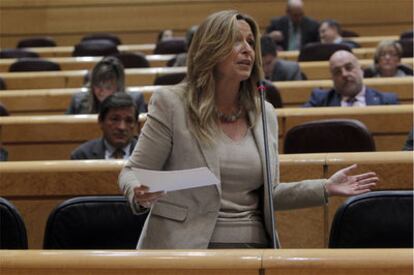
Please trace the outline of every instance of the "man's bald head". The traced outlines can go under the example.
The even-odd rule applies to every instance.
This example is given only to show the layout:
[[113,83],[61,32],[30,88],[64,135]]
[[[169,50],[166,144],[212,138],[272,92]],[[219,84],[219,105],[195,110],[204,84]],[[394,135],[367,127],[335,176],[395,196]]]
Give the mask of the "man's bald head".
[[302,0],[288,0],[286,10],[287,15],[289,16],[292,21],[294,25],[299,25],[304,15],[304,8],[303,10],[304,5]]
[[339,93],[343,96],[349,97],[353,97],[361,91],[363,86],[363,72],[357,59],[350,51],[341,50],[337,51],[331,56],[329,61],[331,74],[335,89]]

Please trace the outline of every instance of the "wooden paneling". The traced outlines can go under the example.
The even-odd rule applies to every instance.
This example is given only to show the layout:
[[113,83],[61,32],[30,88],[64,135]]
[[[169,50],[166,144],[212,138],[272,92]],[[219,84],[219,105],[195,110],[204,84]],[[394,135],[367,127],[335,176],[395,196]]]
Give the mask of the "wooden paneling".
[[[73,45],[84,35],[93,32],[111,32],[119,36],[126,44],[139,43],[153,43],[159,30],[170,28],[182,35],[189,26],[200,23],[206,16],[215,11],[226,9],[236,9],[249,14],[255,18],[262,30],[268,25],[271,18],[285,14],[285,0],[242,1],[238,0],[215,1],[189,0],[159,1],[139,0],[107,1],[98,0],[84,1],[72,1],[68,0],[54,1],[23,1],[3,0],[0,9],[0,47],[14,47],[20,38],[37,35],[49,35],[54,37],[60,46]],[[343,28],[353,30],[364,36],[371,35],[395,35],[412,28],[412,15],[413,3],[409,0],[396,0],[391,2],[387,0],[367,0],[361,1],[345,0],[341,1],[319,0],[314,0],[306,2],[305,9],[307,15],[316,19],[335,18],[342,24]]]
[[[65,89],[45,89],[23,90],[0,91],[0,100],[7,108],[12,115],[63,114],[67,109],[73,94],[80,91],[85,91],[87,89],[67,88]],[[328,80],[309,80],[307,81],[297,81],[275,82],[274,84],[279,89],[283,102],[285,108],[302,106],[309,99],[311,90],[315,88],[328,89],[332,87],[332,81]],[[391,91],[396,93],[401,104],[413,104],[413,77],[401,77],[399,78],[377,78],[365,79],[364,83],[370,87],[380,91]],[[139,91],[143,93],[146,102],[148,103],[151,96],[155,90],[160,88],[160,86],[142,86],[138,87],[131,87],[127,90],[134,91]]]
[[[48,115],[44,116],[20,116],[0,117],[1,140],[5,148],[9,150],[9,159],[13,161],[22,160],[52,160],[69,158],[70,152],[79,145],[88,140],[99,137],[101,133],[98,126],[96,115]],[[385,106],[372,106],[361,108],[324,107],[320,108],[290,108],[276,109],[279,123],[279,146],[281,153],[283,146],[283,137],[290,128],[307,121],[334,118],[340,118],[357,119],[364,123],[373,135],[377,151],[400,151],[412,126],[413,122],[413,105],[387,105]],[[145,115],[140,115],[141,128],[145,121]],[[26,152],[36,152],[30,154]]]
[[[276,109],[277,114],[282,120],[282,124],[278,127],[285,132],[282,133],[283,137],[289,129],[302,123],[315,120],[342,118],[358,120],[365,124],[371,133],[375,141],[377,151],[397,151],[401,150],[407,135],[413,124],[413,105],[384,105],[382,106],[369,106],[362,108],[343,108],[333,107],[311,108],[288,108]],[[380,141],[385,135],[389,139]]]
[[[123,160],[88,160],[86,161],[52,161],[8,162],[0,164],[0,196],[10,199],[18,208],[22,214],[27,226],[30,248],[41,248],[43,240],[43,234],[47,217],[52,210],[58,203],[75,196],[96,195],[121,195],[117,183],[117,177],[123,164]],[[375,171],[379,176],[381,180],[376,189],[380,190],[395,189],[411,189],[413,157],[413,152],[371,152],[367,153],[315,154],[280,155],[281,180],[285,185],[289,182],[315,178],[327,178],[335,171],[350,164],[357,163],[358,167],[357,172]],[[276,222],[283,248],[321,248],[326,246],[332,216],[343,199],[331,198],[328,205],[314,208],[276,212]]]
[[321,249],[264,250],[260,249],[230,250],[161,250],[119,251],[114,250],[100,251],[72,251],[66,250],[55,251],[34,250],[24,251],[0,251],[0,272],[4,275],[12,275],[29,273],[34,275],[45,274],[63,274],[68,275],[87,274],[92,275],[111,274],[160,275],[169,274],[176,275],[180,274],[213,275],[284,274],[298,275],[307,274],[344,274],[348,275],[371,274],[383,275],[388,274],[412,275],[413,261],[413,253],[411,249],[337,249],[333,250]]
[[307,249],[299,250],[296,249],[292,250],[284,250],[281,255],[276,251],[268,250],[264,252],[263,259],[263,266],[266,275],[277,275],[288,274],[292,275],[313,274],[329,275],[333,274],[340,275],[357,275],[374,274],[378,275],[393,274],[405,274],[407,275],[412,273],[413,263],[412,257],[413,253],[411,249],[382,249],[378,250],[372,249],[342,249],[319,250]]

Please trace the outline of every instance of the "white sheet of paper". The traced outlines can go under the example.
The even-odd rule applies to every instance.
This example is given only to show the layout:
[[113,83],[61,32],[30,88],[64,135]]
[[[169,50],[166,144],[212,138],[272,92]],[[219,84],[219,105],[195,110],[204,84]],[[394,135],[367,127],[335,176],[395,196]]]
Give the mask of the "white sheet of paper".
[[149,186],[149,192],[166,191],[173,191],[193,188],[217,184],[218,185],[219,181],[217,177],[206,167],[199,167],[201,168],[189,169],[185,170],[165,171],[158,171],[150,170],[133,168],[135,177],[144,185]]

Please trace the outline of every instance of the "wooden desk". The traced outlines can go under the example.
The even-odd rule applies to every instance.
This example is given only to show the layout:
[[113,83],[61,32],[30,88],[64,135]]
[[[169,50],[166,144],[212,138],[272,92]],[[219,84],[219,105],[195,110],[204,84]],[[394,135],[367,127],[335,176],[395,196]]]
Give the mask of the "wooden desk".
[[[53,208],[63,201],[76,196],[99,195],[120,195],[117,179],[123,160],[98,160],[76,161],[60,160],[62,161],[33,161],[5,162],[0,164],[0,196],[12,201],[22,214],[26,224],[28,232],[30,248],[38,248],[42,247],[44,230],[47,218]],[[354,163],[358,164],[357,172],[361,173],[373,169],[381,178],[376,190],[397,189],[412,189],[413,171],[413,152],[368,152],[366,153],[299,154],[289,155],[280,155],[280,164],[281,182],[289,182],[315,178],[327,178],[335,170]],[[329,229],[331,222],[331,215],[335,212],[340,200],[332,199],[327,206],[290,211],[281,211],[276,213],[276,217],[279,235],[284,248],[321,248],[327,245]]]
[[[37,53],[42,57],[70,57],[75,47],[71,46],[59,46],[57,47],[44,47],[28,48],[28,50],[33,51]],[[366,36],[354,37],[346,38],[356,42],[360,44],[362,48],[375,48],[378,44],[380,42],[384,40],[398,40],[400,36],[396,35],[387,35],[383,36]],[[155,44],[151,43],[147,43],[143,44],[126,44],[117,46],[119,51],[141,52],[147,54],[152,54],[155,48]],[[297,60],[297,52],[295,53],[296,57],[294,55],[286,53],[280,51],[279,54],[281,58],[293,60]]]
[[[40,72],[29,72],[7,73],[0,73],[0,77],[5,81],[8,90],[23,89],[39,89],[62,88],[79,88],[83,86],[85,77],[89,71],[86,70],[76,70],[72,71]],[[126,69],[126,85],[130,86],[153,85],[155,78],[160,75],[172,73],[179,73],[186,72],[186,67],[160,67],[156,68],[146,68]]]
[[[96,115],[49,115],[45,116],[20,116],[0,117],[1,141],[9,153],[10,161],[27,160],[51,160],[68,159],[71,151],[85,141],[99,137],[101,133],[98,126]],[[283,146],[283,138],[287,131],[294,126],[307,121],[332,118],[347,118],[359,120],[365,124],[371,132],[375,140],[377,151],[397,151],[401,149],[406,139],[408,132],[412,127],[413,121],[413,105],[388,105],[386,106],[371,106],[363,108],[344,108],[334,107],[312,108],[285,108],[276,110],[279,122],[279,147],[281,153]],[[145,116],[140,116],[141,127],[145,120]]]
[[[66,88],[62,89],[44,89],[22,90],[10,90],[0,91],[0,100],[8,109],[11,115],[33,115],[62,114],[66,111],[70,103],[71,98],[74,93],[88,90],[84,88]],[[328,89],[333,85],[331,80],[308,80],[306,81],[295,81],[275,82],[274,85],[278,87],[285,108],[302,106],[309,99],[311,90],[315,88]],[[364,79],[364,83],[370,87],[380,91],[391,91],[396,93],[401,104],[413,104],[413,77],[400,77],[398,78],[376,78]],[[147,103],[155,90],[162,86],[139,86],[137,87],[129,87],[128,91],[138,91],[142,92]]]
[[369,106],[362,108],[343,108],[333,107],[311,108],[288,108],[276,109],[277,114],[281,125],[279,125],[280,133],[280,137],[279,144],[283,144],[283,137],[289,129],[297,125],[308,121],[326,119],[343,118],[352,119],[356,119],[365,124],[372,134],[375,141],[377,151],[399,151],[405,142],[407,135],[413,124],[413,105],[384,105],[382,106]]
[[[60,65],[62,71],[77,70],[90,70],[94,67],[96,63],[100,61],[104,57],[52,57],[46,59],[48,60],[57,63]],[[171,54],[167,54],[165,55],[145,55],[151,67],[164,67],[168,61],[177,55]],[[8,72],[11,65],[19,59],[0,59],[0,72]]]
[[[60,64],[62,71],[79,70],[91,70],[96,63],[102,58],[100,57],[63,57],[59,58],[51,58],[47,59]],[[329,65],[328,61],[315,61],[313,62],[301,62],[299,63],[301,70],[306,76],[308,80],[330,79],[331,75],[329,69]],[[164,67],[169,60],[171,59],[176,55],[149,55],[148,58],[152,67]],[[0,59],[0,72],[8,72],[10,65],[17,60],[15,59]],[[372,65],[373,63],[372,59],[360,59],[359,61],[363,69]],[[403,58],[400,62],[413,68],[413,58]]]
[[0,272],[4,275],[11,275],[29,273],[35,275],[49,275],[57,273],[67,275],[87,274],[92,275],[110,274],[115,275],[121,274],[148,275],[181,274],[186,275],[194,274],[205,275],[255,275],[264,274],[268,275],[285,274],[297,275],[302,274],[338,274],[355,275],[376,274],[380,275],[391,274],[398,274],[405,275],[412,274],[413,262],[413,253],[411,249],[283,249],[276,250],[264,249],[251,249],[209,250],[145,250],[131,251],[109,250],[105,251],[91,250],[7,250],[0,251]]

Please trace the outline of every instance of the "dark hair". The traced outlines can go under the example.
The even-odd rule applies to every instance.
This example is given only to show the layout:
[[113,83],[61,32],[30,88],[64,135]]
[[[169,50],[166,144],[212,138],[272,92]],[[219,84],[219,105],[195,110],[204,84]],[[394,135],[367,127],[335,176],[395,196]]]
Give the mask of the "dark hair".
[[341,34],[341,27],[340,25],[336,20],[332,19],[326,19],[322,21],[321,20],[320,25],[321,25],[325,23],[329,26],[328,27],[336,29],[339,34]]
[[129,94],[125,93],[113,93],[115,94],[109,96],[102,102],[99,114],[98,115],[98,120],[102,122],[105,118],[108,112],[112,109],[129,107],[133,107],[134,109],[134,118],[135,120],[138,116],[138,111],[136,106],[132,98]]
[[115,80],[117,87],[117,91],[123,91],[125,88],[124,80],[125,80],[124,68],[122,63],[117,57],[112,56],[105,57],[95,65],[92,71],[91,78],[91,82],[90,84],[91,88],[109,80]]
[[266,35],[263,35],[260,40],[261,46],[261,55],[263,56],[268,55],[277,56],[277,49],[275,44],[273,40],[270,36]]
[[95,65],[92,71],[90,81],[87,86],[89,87],[89,94],[86,102],[89,113],[94,113],[99,112],[100,104],[97,99],[93,90],[94,86],[98,86],[105,82],[110,81],[114,81],[116,85],[116,92],[125,92],[125,77],[124,68],[122,63],[119,59],[114,56],[106,56],[100,61]]

